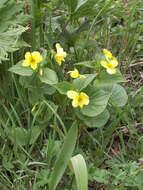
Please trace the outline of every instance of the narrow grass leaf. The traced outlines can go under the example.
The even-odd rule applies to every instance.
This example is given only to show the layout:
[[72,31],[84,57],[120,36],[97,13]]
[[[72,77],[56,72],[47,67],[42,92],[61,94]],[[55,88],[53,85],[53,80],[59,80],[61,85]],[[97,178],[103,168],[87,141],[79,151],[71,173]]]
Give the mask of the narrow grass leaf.
[[56,161],[50,178],[49,187],[50,190],[55,190],[64,173],[65,170],[72,155],[73,151],[74,150],[77,138],[78,130],[76,122],[74,122],[67,135],[65,138],[65,140],[62,148],[58,156]]

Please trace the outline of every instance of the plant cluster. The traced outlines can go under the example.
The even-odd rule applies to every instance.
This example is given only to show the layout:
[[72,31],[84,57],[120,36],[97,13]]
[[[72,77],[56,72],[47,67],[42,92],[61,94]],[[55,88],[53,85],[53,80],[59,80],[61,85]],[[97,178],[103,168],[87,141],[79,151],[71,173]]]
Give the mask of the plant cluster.
[[23,190],[27,189],[34,190],[75,190],[102,190],[142,190],[143,164],[142,157],[143,151],[142,128],[143,120],[141,115],[143,106],[142,99],[143,90],[142,85],[142,21],[142,1],[131,0],[130,2],[119,0],[55,0],[51,1],[47,0],[1,0],[0,5],[0,70],[1,74],[0,81],[0,157],[0,189],[9,190]]

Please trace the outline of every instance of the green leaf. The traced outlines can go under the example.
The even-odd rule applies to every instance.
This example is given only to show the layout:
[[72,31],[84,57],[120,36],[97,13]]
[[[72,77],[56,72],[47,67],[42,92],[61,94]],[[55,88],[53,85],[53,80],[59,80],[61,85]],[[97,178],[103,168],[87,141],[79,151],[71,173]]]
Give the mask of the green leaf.
[[23,68],[22,63],[20,60],[20,62],[10,68],[9,68],[8,72],[9,71],[22,76],[31,76],[33,74],[33,70],[29,67],[24,67]]
[[81,119],[88,127],[95,128],[100,128],[104,126],[107,122],[110,116],[109,112],[106,108],[102,113],[94,117],[88,117],[82,114],[81,113],[78,109],[76,113],[80,120]]
[[58,78],[56,72],[48,68],[45,68],[43,71],[43,75],[41,76],[40,77],[41,82],[43,82],[50,85],[53,85],[58,83]]
[[9,137],[13,142],[15,144],[23,146],[27,144],[28,142],[28,134],[26,129],[19,127],[15,128],[9,128],[8,132],[9,136]]
[[107,170],[101,169],[96,169],[94,173],[94,177],[93,175],[94,180],[95,180],[99,183],[101,183],[108,184],[109,180],[109,172],[108,174]]
[[71,0],[64,0],[64,4],[68,6],[68,7],[71,12],[72,14],[77,6],[78,0],[73,0],[75,1]]
[[93,12],[95,15],[94,11],[95,13],[95,6],[93,6],[97,3],[96,2],[91,0],[92,1],[88,0],[78,0],[78,4],[76,10],[75,9],[74,15],[76,19],[81,17],[86,16],[93,15]]
[[95,61],[86,61],[82,62],[76,63],[74,65],[86,67],[95,69]]
[[116,85],[113,85],[111,93],[110,102],[114,105],[120,107],[124,106],[127,102],[128,98],[127,94],[124,88],[118,84],[114,84]]
[[102,113],[105,109],[107,105],[110,95],[109,93],[102,90],[96,89],[98,88],[91,87],[87,89],[87,94],[89,97],[89,103],[88,105],[83,107],[81,110],[82,114],[83,114],[90,117],[94,117]]
[[66,81],[62,81],[64,82],[61,82],[53,86],[60,92],[58,93],[65,94],[66,96],[67,92],[67,91],[72,90],[74,89],[72,84]]
[[78,130],[76,122],[74,122],[67,135],[65,138],[65,140],[63,146],[59,155],[58,156],[53,169],[52,173],[50,177],[49,188],[51,190],[55,190],[57,186],[57,185],[61,179],[63,174],[64,174],[64,172],[72,155],[73,151],[74,150],[77,138]]
[[8,154],[7,156],[3,157],[2,162],[2,166],[5,168],[7,168],[5,169],[9,171],[14,168],[14,166],[11,160],[9,160]]
[[88,190],[88,176],[86,164],[84,159],[82,155],[79,154],[71,158],[69,165],[71,170],[75,173],[76,180],[77,186],[77,190]]
[[19,82],[21,85],[22,86],[25,88],[36,88],[34,87],[38,85],[36,85],[37,83],[37,77],[34,75],[32,75],[28,77],[26,76],[20,76],[19,78]]
[[27,16],[23,14],[24,2],[20,1],[19,2],[15,1],[1,0],[0,3],[0,63],[5,60],[8,60],[8,54],[9,52],[13,52],[17,50],[21,47],[28,46],[25,42],[24,44],[22,40],[20,37],[27,29],[28,31],[28,27],[24,27],[20,25],[26,21],[26,17],[28,18]]
[[42,84],[40,88],[40,90],[42,94],[46,94],[51,95],[55,93],[56,89],[54,87],[47,84]]
[[29,132],[30,140],[30,144],[34,144],[38,138],[42,130],[43,129],[38,126],[33,126],[30,130],[29,128],[28,134]]
[[99,87],[105,86],[111,84],[109,85],[118,83],[122,82],[126,82],[126,81],[122,75],[119,70],[118,70],[116,74],[112,75],[108,74],[105,70],[103,71],[99,74],[98,79],[97,78],[94,82],[94,86]]
[[78,0],[78,3],[75,11],[78,11],[84,4],[88,2],[88,0]]
[[78,90],[79,91],[80,91],[85,88],[92,82],[96,75],[97,74],[86,74],[84,75],[85,77],[86,78],[82,77],[84,78],[78,78],[73,81],[74,88]]
[[54,94],[56,90],[53,86],[43,83],[40,82],[40,85],[39,82],[39,76],[33,75],[29,77],[24,76],[20,76],[19,81],[19,82],[24,88],[28,88],[35,93],[35,91],[37,91],[36,95],[42,96],[40,95],[45,94],[51,95]]
[[41,132],[42,128],[41,128],[37,126],[33,126],[32,128],[27,130],[23,128],[19,127],[15,128],[10,128],[8,132],[9,136],[9,137],[13,142],[14,143],[18,145],[23,146],[27,145],[29,142],[29,137],[30,139],[30,144],[34,144],[39,136]]
[[[35,110],[31,113],[35,116],[37,117],[35,118],[37,122],[43,125],[44,124],[48,124],[51,119],[53,115],[53,112],[51,112],[50,108],[45,105],[47,104],[40,103],[42,104],[38,104],[35,108]],[[57,110],[57,106],[51,101],[48,101],[48,103],[51,107],[52,105],[53,110],[55,111]]]

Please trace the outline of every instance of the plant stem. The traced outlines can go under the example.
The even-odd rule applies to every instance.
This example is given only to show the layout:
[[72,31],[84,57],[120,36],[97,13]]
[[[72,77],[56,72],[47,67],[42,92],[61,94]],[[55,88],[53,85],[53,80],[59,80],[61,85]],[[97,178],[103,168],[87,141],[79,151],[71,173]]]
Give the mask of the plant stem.
[[36,3],[36,0],[30,0],[30,8],[31,12],[30,10],[31,14],[31,30],[32,44],[32,50],[35,50],[36,48],[36,22],[35,18],[36,6],[35,7]]

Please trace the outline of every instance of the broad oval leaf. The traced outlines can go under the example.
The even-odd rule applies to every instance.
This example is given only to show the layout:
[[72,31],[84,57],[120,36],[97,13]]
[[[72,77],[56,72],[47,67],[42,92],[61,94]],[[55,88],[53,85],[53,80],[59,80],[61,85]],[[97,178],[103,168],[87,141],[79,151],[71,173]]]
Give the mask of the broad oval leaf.
[[43,69],[43,75],[41,76],[40,77],[41,82],[43,82],[50,85],[53,85],[58,83],[58,78],[56,72],[48,68],[44,68],[46,69]]
[[94,117],[88,117],[82,114],[81,113],[79,110],[76,112],[76,114],[80,120],[81,119],[88,127],[95,128],[100,128],[104,126],[107,122],[109,119],[110,115],[108,110],[106,108],[102,113]]
[[77,138],[78,133],[78,129],[77,124],[78,123],[74,122],[67,135],[65,138],[65,140],[62,148],[58,156],[53,169],[51,176],[50,175],[49,188],[51,190],[55,190],[58,184],[62,177],[70,159],[74,150]]
[[72,84],[66,81],[62,81],[64,82],[61,82],[53,86],[59,91],[60,94],[65,94],[66,95],[68,90],[73,90],[74,89]]
[[8,72],[9,71],[22,76],[31,76],[33,74],[33,70],[29,67],[24,67],[23,68],[22,63],[20,60],[20,62],[10,68],[9,68]]
[[110,101],[113,105],[120,107],[124,106],[127,102],[128,98],[127,94],[124,88],[118,84],[117,84],[113,85],[113,86],[111,94]]
[[127,102],[128,98],[127,94],[125,90],[121,85],[117,84],[111,84],[103,86],[101,88],[108,93],[109,93],[110,97],[110,99],[109,100],[111,104],[115,106],[120,107],[124,106]]
[[69,161],[69,166],[72,171],[73,172],[74,172],[76,179],[77,186],[77,190],[88,190],[88,174],[86,164],[84,159],[82,155],[80,154],[77,155],[71,158],[70,163]]
[[79,91],[80,91],[85,88],[92,82],[96,75],[97,74],[87,74],[83,76],[86,76],[82,78],[78,78],[73,81],[74,88],[78,90]]
[[81,110],[82,114],[83,114],[90,117],[94,117],[102,113],[105,109],[107,105],[110,95],[109,93],[102,90],[96,89],[98,88],[91,87],[89,89],[88,87],[87,93],[88,91],[87,95],[88,93],[89,99],[90,101],[88,105],[83,107]]
[[17,127],[13,128],[9,128],[8,131],[8,135],[12,142],[17,145],[23,146],[27,144],[28,142],[28,131],[25,129],[20,127]]
[[97,87],[102,87],[107,85],[111,85],[122,82],[126,82],[125,78],[123,77],[119,70],[117,70],[117,73],[113,75],[109,75],[105,70],[103,71],[99,74],[98,80],[97,78],[94,82],[94,86]]

